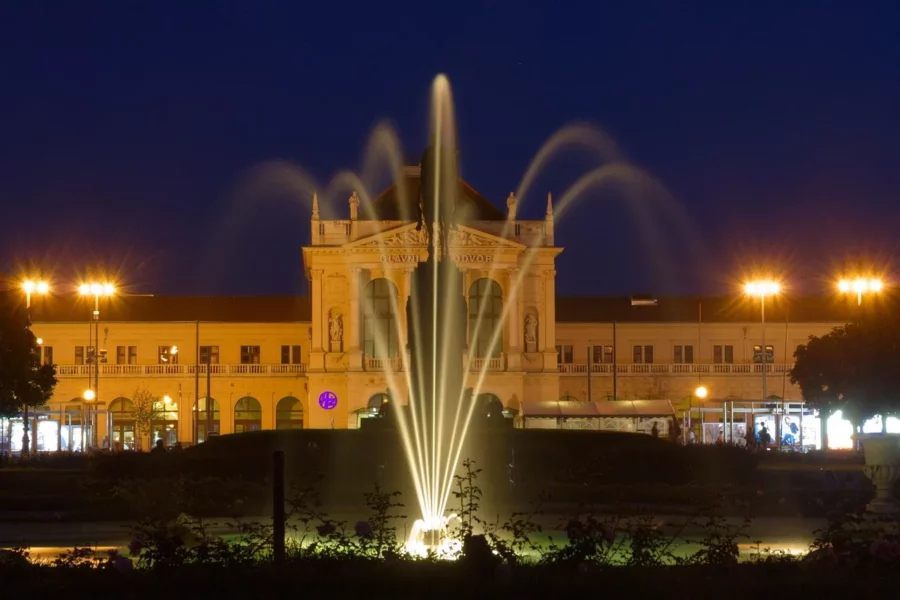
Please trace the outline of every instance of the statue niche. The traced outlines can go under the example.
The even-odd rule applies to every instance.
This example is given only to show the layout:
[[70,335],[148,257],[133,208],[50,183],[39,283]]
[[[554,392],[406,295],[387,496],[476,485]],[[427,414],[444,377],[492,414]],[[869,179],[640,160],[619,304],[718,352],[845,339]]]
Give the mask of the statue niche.
[[332,312],[329,320],[330,352],[342,352],[342,347],[343,331],[342,316],[338,313]]
[[538,344],[538,317],[530,312],[525,318],[524,328],[525,340],[525,353],[533,353],[537,352]]

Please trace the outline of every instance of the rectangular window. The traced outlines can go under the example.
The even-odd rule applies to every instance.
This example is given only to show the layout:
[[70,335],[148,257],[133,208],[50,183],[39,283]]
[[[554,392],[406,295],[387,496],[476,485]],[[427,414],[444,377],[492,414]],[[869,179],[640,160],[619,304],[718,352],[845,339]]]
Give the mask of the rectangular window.
[[219,346],[200,346],[199,360],[200,364],[219,364]]
[[300,345],[291,345],[291,364],[301,364],[302,354]]
[[639,345],[633,345],[633,363],[638,364],[643,363],[643,347]]
[[127,346],[116,346],[116,364],[127,364]]
[[653,345],[644,345],[644,362],[648,364],[653,364]]
[[[765,362],[768,364],[772,364],[774,361],[774,347],[771,345],[765,345]],[[753,345],[754,359],[753,357],[754,363],[763,363],[762,347],[758,345]]]
[[713,362],[716,364],[734,364],[734,349],[732,345],[714,345],[713,350]]
[[693,345],[674,345],[673,359],[675,364],[691,364],[694,362],[693,351]]
[[562,345],[560,346],[556,346],[558,356],[558,360],[559,364],[572,364],[574,360],[573,346],[569,345]]
[[81,365],[85,364],[84,346],[75,346],[75,350],[74,363],[77,365]]
[[301,364],[301,345],[281,345],[281,364]]
[[55,363],[53,363],[53,346],[43,346],[43,364],[51,365]]
[[613,361],[613,355],[612,346],[605,346],[595,345],[592,349],[592,360],[594,364],[611,364]]
[[158,346],[158,364],[178,364],[178,353],[177,346]]
[[137,355],[137,346],[132,345],[128,347],[128,364],[137,364],[138,360]]
[[246,346],[241,346],[241,364],[260,364],[260,346],[244,345]]

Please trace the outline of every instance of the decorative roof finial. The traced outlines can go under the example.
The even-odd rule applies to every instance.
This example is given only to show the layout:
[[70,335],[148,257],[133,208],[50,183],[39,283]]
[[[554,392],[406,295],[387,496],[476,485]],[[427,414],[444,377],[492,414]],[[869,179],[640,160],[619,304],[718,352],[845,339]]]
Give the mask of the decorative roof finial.
[[319,208],[317,192],[314,191],[313,197],[312,212],[312,220],[319,220]]
[[508,210],[508,220],[515,220],[517,213],[517,199],[514,192],[510,192],[506,202]]
[[553,218],[553,214],[552,193],[548,192],[547,198],[546,217],[548,220]]
[[349,199],[350,211],[350,220],[358,220],[358,209],[360,201],[356,191],[353,191]]

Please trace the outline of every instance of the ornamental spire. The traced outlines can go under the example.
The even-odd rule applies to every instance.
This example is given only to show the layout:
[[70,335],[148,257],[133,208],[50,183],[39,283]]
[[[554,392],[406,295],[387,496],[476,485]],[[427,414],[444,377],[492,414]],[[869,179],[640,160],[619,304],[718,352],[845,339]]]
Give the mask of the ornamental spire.
[[312,220],[319,220],[319,208],[317,192],[314,191],[313,197],[312,210]]

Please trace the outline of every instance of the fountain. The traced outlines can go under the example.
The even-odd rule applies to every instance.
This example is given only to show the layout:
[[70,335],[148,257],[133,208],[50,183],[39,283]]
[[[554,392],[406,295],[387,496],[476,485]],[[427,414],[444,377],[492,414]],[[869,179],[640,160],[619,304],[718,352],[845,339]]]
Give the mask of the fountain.
[[[462,287],[462,275],[449,255],[449,236],[455,227],[457,180],[455,167],[456,152],[454,147],[433,136],[422,157],[417,228],[427,236],[427,260],[417,265],[412,274],[410,295],[405,309],[410,326],[408,335],[411,438],[408,424],[401,417],[401,426],[407,439],[408,455],[423,515],[414,527],[410,543],[436,551],[446,532],[445,505],[456,460],[452,456],[457,447],[456,433],[460,431],[460,418],[463,408],[463,360],[466,326],[466,307]],[[445,431],[453,414],[452,432]]]

